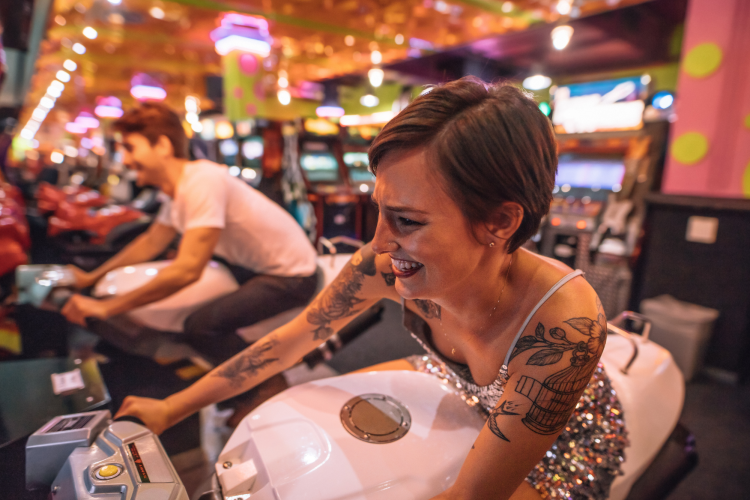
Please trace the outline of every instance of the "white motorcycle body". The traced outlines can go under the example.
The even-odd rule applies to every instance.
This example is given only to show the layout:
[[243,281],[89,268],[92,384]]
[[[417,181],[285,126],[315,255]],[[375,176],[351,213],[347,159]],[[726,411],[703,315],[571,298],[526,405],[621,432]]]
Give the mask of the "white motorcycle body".
[[[387,371],[352,374],[315,381],[291,388],[264,403],[242,421],[219,456],[216,469],[224,498],[325,500],[428,499],[444,490],[454,482],[465,458],[484,423],[483,419],[436,377],[416,372]],[[634,350],[626,338],[610,335],[603,357],[603,362],[621,401],[631,442],[621,476],[616,479],[610,494],[612,500],[624,500],[635,481],[649,465],[667,439],[678,420],[684,399],[684,383],[682,375],[668,352],[654,343],[635,337],[640,353],[626,375],[621,372]],[[400,439],[389,441],[394,433],[402,432],[408,430]]]
[[[240,287],[227,267],[215,261],[210,261],[198,281],[164,299],[145,305],[127,313],[131,320],[141,325],[158,330],[172,332],[181,332],[186,318],[193,312],[209,302],[233,292]],[[99,298],[124,294],[143,286],[155,277],[161,270],[170,265],[172,261],[157,261],[118,268],[107,273],[95,286],[92,295]],[[331,282],[350,259],[351,253],[318,256],[319,290]],[[240,335],[248,341],[256,340],[272,329],[288,322],[301,312],[302,308],[295,308],[273,318],[239,331]]]
[[[162,331],[179,332],[183,330],[184,321],[190,314],[209,302],[215,299],[228,294],[238,289],[238,284],[228,269],[218,262],[210,261],[198,281],[161,300],[145,305],[127,313],[130,318],[137,323]],[[124,294],[143,286],[154,278],[161,270],[170,265],[173,261],[157,261],[118,268],[107,273],[95,286],[92,295],[99,298]]]

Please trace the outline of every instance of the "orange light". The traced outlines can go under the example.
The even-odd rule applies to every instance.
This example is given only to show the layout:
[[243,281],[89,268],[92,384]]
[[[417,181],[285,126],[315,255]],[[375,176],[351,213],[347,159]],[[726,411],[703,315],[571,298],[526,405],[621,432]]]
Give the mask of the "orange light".
[[561,223],[561,219],[557,217],[551,219],[550,224],[553,226],[559,226]]
[[227,121],[221,121],[216,124],[215,131],[216,137],[219,139],[228,139],[234,136],[234,130],[231,124]]
[[577,220],[576,227],[577,229],[582,230],[586,228],[587,226],[587,224],[585,220],[579,220],[578,222]]

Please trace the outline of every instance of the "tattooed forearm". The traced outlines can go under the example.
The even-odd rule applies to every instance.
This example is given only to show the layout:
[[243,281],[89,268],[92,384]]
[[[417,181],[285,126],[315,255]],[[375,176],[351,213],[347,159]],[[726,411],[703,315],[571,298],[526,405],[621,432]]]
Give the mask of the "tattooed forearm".
[[356,295],[361,291],[365,276],[376,276],[375,253],[369,246],[365,246],[358,252],[354,254],[350,262],[344,269],[341,276],[335,280],[317,300],[307,313],[307,322],[318,327],[313,330],[315,340],[327,339],[334,331],[329,325],[334,321],[354,315],[361,311],[355,307],[365,301]]
[[414,301],[415,303],[426,319],[435,318],[441,319],[441,307],[430,300],[415,299]]
[[489,430],[499,438],[505,441],[510,442],[510,441],[502,432],[499,428],[498,424],[496,419],[498,415],[498,410],[496,409],[490,413],[487,423]]
[[271,364],[279,361],[279,359],[270,356],[269,352],[280,343],[275,337],[271,337],[270,339],[258,344],[252,346],[220,366],[212,374],[212,376],[228,379],[233,387],[239,387],[247,378],[255,375],[261,370]]
[[385,281],[387,287],[388,286],[394,286],[396,278],[394,273],[385,273],[381,272],[381,274]]

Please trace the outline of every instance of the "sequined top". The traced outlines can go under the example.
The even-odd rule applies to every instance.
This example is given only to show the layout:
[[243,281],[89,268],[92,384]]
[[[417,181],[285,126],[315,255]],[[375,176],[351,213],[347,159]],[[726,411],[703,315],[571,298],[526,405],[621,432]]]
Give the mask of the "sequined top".
[[492,410],[502,396],[508,379],[508,365],[510,361],[510,357],[518,340],[525,330],[532,318],[539,309],[556,291],[573,278],[585,274],[580,269],[570,273],[558,281],[542,298],[531,311],[513,340],[502,365],[496,378],[491,384],[484,386],[478,385],[474,380],[468,365],[455,362],[448,359],[435,348],[431,341],[431,329],[424,319],[412,311],[405,307],[405,302],[402,297],[403,325],[428,353],[432,354],[445,364],[460,380],[455,383],[462,385],[461,389],[469,396],[478,399],[478,404],[487,412]]

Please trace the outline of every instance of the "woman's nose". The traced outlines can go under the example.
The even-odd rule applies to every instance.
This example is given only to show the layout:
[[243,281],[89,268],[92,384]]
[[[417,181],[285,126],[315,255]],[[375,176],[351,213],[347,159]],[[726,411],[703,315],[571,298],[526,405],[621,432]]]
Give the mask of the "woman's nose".
[[388,253],[388,252],[393,251],[398,248],[398,244],[394,241],[394,236],[383,219],[382,215],[379,215],[375,233],[370,247],[378,254]]

